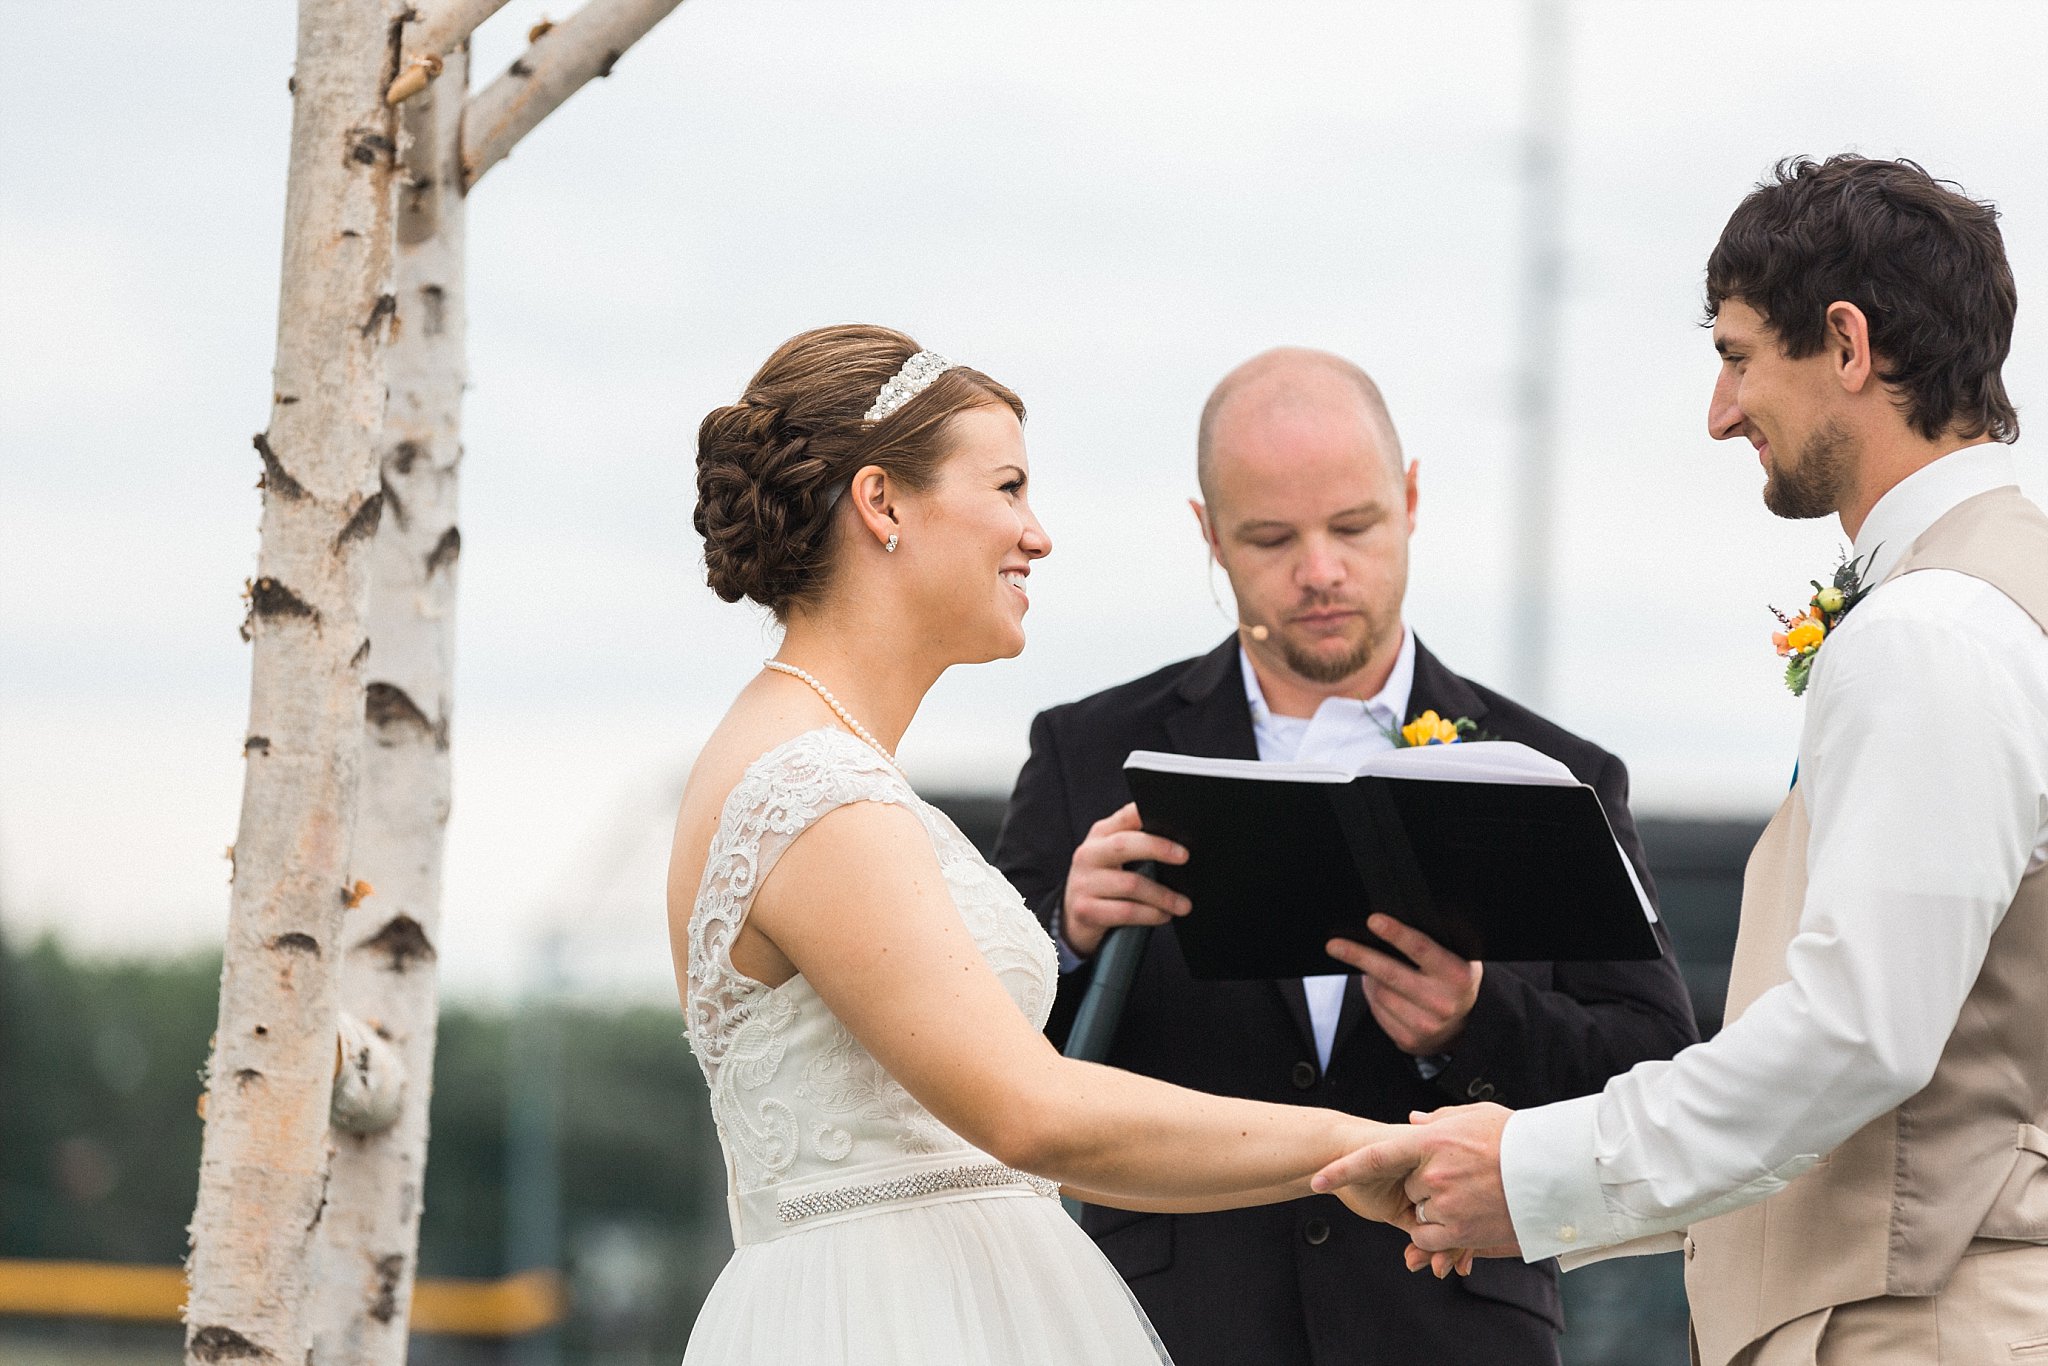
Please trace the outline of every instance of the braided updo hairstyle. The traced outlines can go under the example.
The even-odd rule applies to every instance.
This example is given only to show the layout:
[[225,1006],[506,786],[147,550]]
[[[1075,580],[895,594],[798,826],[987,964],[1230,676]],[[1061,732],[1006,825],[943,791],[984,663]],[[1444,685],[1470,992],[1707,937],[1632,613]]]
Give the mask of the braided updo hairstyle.
[[698,439],[696,529],[703,538],[708,585],[726,602],[749,598],[784,620],[790,608],[815,601],[829,579],[836,494],[865,466],[877,466],[912,490],[929,487],[950,448],[943,429],[952,416],[972,408],[1005,405],[1022,420],[1025,408],[1013,391],[971,368],[953,367],[880,422],[863,421],[882,387],[920,347],[901,331],[849,323],[804,332],[781,345],[750,380],[739,402],[712,410],[701,422]]

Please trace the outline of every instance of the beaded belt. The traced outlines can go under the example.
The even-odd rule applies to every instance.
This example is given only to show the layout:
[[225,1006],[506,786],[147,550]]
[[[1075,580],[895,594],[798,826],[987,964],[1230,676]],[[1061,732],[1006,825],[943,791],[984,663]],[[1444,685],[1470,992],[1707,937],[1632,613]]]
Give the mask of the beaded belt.
[[[889,1165],[882,1171],[902,1173],[864,1182],[806,1181],[745,1193],[732,1199],[735,1243],[761,1242],[807,1227],[877,1211],[880,1207],[1009,1194],[1051,1197],[1058,1195],[1058,1184],[975,1154],[980,1160],[961,1161],[963,1154],[953,1153],[936,1160],[930,1158]],[[861,1174],[883,1175],[871,1167]]]

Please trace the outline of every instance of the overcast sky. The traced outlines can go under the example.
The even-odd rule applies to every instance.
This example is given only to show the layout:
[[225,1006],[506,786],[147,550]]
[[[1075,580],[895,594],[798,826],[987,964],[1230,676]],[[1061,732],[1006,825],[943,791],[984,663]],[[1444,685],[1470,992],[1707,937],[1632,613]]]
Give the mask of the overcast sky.
[[[571,978],[662,990],[661,870],[675,792],[701,738],[774,641],[760,614],[709,593],[691,528],[693,430],[785,336],[828,321],[884,321],[1013,385],[1029,404],[1035,503],[1057,546],[1034,580],[1027,654],[944,679],[902,750],[922,787],[1008,789],[1033,712],[1208,648],[1224,635],[1189,514],[1194,420],[1209,385],[1240,358],[1279,342],[1333,348],[1378,376],[1423,482],[1408,620],[1455,669],[1515,691],[1506,645],[1515,435],[1512,410],[1524,4],[941,2],[937,0],[692,0],[531,136],[473,195],[455,767],[441,967],[458,992],[501,990],[532,971],[545,927],[568,925]],[[235,633],[256,551],[255,433],[267,423],[294,31],[290,5],[226,0],[196,14],[9,2],[0,87],[0,928],[17,937],[51,926],[91,949],[151,951],[218,941],[238,807],[249,653]],[[2030,428],[2048,384],[2039,292],[2048,288],[2048,6],[2030,0],[1830,3],[1577,0],[1568,7],[1565,317],[1553,338],[1561,479],[1551,714],[1626,758],[1644,811],[1764,813],[1784,790],[1800,718],[1768,646],[1769,613],[1831,567],[1842,538],[1833,523],[1778,523],[1761,510],[1754,453],[1705,436],[1714,358],[1698,325],[1702,263],[1731,208],[1780,155],[1848,150],[1911,156],[2000,206],[2025,307],[2006,378]],[[512,60],[543,6],[516,0],[478,36],[479,84]],[[2048,498],[2038,432],[2017,451],[2026,487]]]

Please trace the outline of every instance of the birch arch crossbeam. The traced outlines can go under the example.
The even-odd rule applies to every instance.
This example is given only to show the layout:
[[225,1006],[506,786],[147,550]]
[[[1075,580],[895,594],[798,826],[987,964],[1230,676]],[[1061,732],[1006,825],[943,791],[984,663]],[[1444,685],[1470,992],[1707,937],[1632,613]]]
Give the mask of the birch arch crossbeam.
[[464,230],[467,191],[576,90],[611,67],[681,0],[593,0],[563,23],[536,26],[521,57],[476,96],[469,93],[469,38],[506,0],[300,0],[273,402],[267,430],[254,440],[262,466],[261,542],[243,632],[252,645],[251,702],[218,1020],[201,1103],[205,1124],[185,1305],[186,1362],[393,1366],[404,1361],[411,1318],[438,1002],[435,966],[443,847],[448,808],[461,395],[465,379]]

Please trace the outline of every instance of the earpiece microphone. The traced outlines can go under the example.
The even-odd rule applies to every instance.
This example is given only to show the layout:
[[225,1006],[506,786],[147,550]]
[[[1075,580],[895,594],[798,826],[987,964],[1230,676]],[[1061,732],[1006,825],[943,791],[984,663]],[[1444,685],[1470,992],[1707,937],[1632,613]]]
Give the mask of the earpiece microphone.
[[1253,642],[1264,643],[1270,636],[1270,629],[1264,625],[1251,623],[1236,617],[1225,609],[1216,591],[1214,580],[1215,559],[1211,557],[1206,565],[1209,593],[1219,613],[1232,620],[1237,628],[1247,634]]

